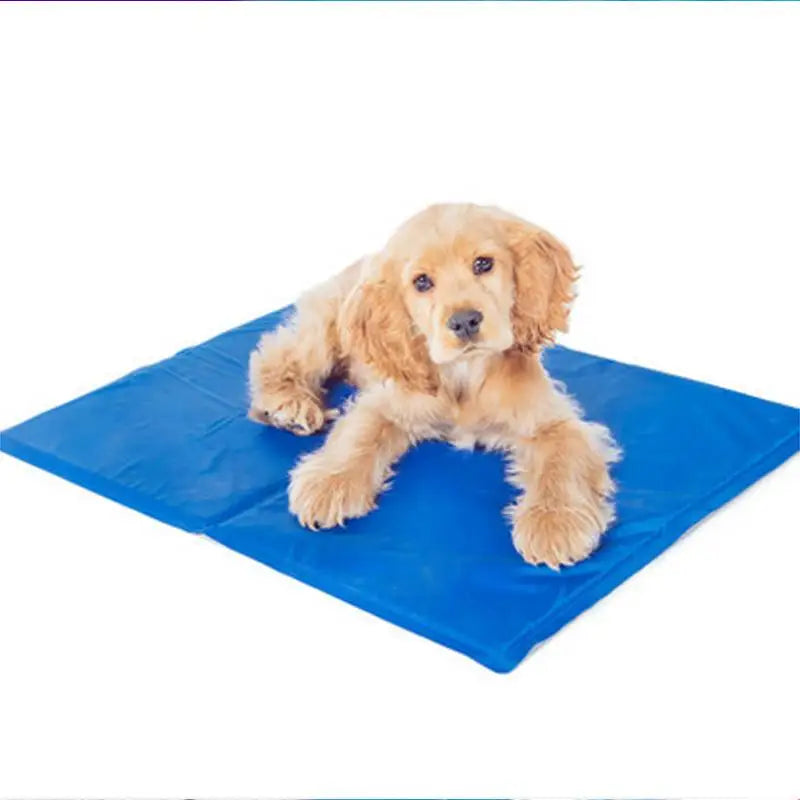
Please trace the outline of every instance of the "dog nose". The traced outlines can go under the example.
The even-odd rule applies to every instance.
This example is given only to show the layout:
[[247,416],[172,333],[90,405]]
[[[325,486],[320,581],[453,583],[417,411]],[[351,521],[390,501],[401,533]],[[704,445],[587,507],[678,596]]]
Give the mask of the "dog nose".
[[479,331],[480,325],[483,319],[483,314],[479,311],[475,309],[469,309],[454,312],[447,322],[447,327],[462,341],[467,341],[475,337]]

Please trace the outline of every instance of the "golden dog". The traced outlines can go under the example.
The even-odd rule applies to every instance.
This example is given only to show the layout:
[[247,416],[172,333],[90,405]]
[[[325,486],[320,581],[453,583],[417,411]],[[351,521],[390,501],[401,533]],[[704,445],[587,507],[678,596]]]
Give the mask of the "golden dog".
[[412,218],[394,234],[382,252],[368,256],[300,298],[293,321],[263,336],[250,359],[251,418],[305,435],[321,429],[333,413],[324,408],[324,384],[332,374],[344,376],[360,390],[319,449],[301,459],[290,475],[289,507],[304,527],[329,528],[369,512],[392,475],[392,466],[416,441],[442,438],[458,446],[481,445],[509,453],[508,479],[523,492],[507,510],[515,547],[526,561],[556,568],[588,557],[613,518],[613,486],[608,467],[620,454],[606,427],[582,420],[579,408],[552,382],[540,362],[540,352],[558,330],[565,330],[577,272],[567,249],[549,233],[500,210],[472,205],[435,205]]

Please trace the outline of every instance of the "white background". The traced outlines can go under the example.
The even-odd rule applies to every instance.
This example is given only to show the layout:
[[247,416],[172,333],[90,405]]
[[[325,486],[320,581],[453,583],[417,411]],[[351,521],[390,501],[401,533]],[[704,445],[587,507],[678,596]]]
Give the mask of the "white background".
[[[454,199],[498,204],[548,227],[569,244],[585,269],[568,344],[789,403],[800,404],[796,367],[798,243],[798,4],[286,5],[269,4],[0,5],[0,267],[2,274],[0,427],[5,427],[293,299],[299,291],[379,244],[404,217],[431,202]],[[798,788],[798,459],[763,480],[562,632],[510,675],[501,676],[211,543],[177,531],[4,456],[0,461],[0,796],[573,796],[792,795]]]

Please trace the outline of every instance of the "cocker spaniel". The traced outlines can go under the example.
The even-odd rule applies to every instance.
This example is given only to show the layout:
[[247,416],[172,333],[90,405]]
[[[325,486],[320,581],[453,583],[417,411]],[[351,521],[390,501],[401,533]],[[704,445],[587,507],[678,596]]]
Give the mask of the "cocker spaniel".
[[509,453],[508,480],[522,491],[507,511],[514,545],[526,562],[557,568],[583,560],[592,552],[614,516],[609,465],[619,453],[606,427],[583,420],[576,404],[553,383],[540,362],[540,350],[566,325],[577,271],[567,249],[548,232],[498,209],[456,204],[432,206],[403,224],[380,253],[366,257],[300,298],[292,321],[264,335],[250,357],[249,376],[252,419],[303,434],[319,431],[335,414],[324,405],[324,386],[330,375],[342,375],[360,390],[343,415],[335,421],[322,447],[302,458],[291,473],[288,505],[302,525],[312,529],[330,528],[368,513],[388,483],[394,463],[418,440],[443,439],[461,447],[480,445]]

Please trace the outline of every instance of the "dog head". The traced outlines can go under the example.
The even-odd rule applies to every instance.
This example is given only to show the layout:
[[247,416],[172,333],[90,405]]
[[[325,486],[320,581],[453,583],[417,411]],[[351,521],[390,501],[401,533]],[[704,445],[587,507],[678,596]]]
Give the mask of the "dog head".
[[547,232],[497,209],[468,205],[436,205],[411,218],[392,237],[383,251],[367,263],[367,273],[344,307],[341,332],[347,348],[385,378],[390,378],[415,391],[435,391],[439,366],[489,353],[499,353],[515,348],[532,353],[552,339],[556,331],[565,330],[577,271],[566,248]]

